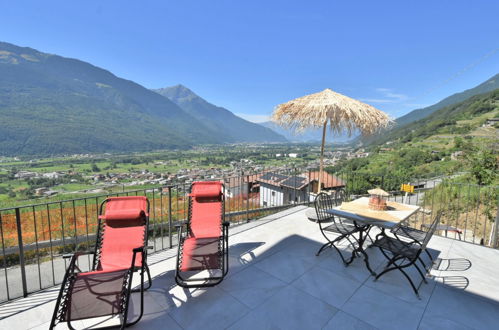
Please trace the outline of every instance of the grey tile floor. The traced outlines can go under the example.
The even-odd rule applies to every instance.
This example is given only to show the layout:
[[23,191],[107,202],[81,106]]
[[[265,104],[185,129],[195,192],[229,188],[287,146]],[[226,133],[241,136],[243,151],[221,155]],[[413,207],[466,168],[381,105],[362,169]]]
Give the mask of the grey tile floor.
[[[230,269],[227,278],[218,286],[205,289],[182,289],[174,284],[175,251],[167,251],[151,255],[153,286],[145,295],[145,314],[142,320],[130,329],[401,329],[499,329],[499,251],[458,241],[434,236],[429,245],[432,254],[441,260],[440,265],[431,271],[427,284],[421,284],[421,299],[417,299],[403,276],[397,272],[389,273],[374,283],[361,259],[357,259],[348,267],[344,267],[335,251],[328,249],[318,257],[314,255],[324,241],[316,224],[306,219],[304,208],[296,208],[263,220],[232,228],[230,238]],[[57,287],[4,305],[0,305],[0,329],[47,329],[52,314]],[[375,249],[368,249],[371,265],[378,270],[383,267],[384,257]],[[83,321],[78,325],[84,328],[109,324],[117,320],[101,319],[93,322]],[[133,296],[133,316],[138,309],[138,296]],[[65,328],[63,323],[56,328]],[[348,253],[346,246],[342,249]]]

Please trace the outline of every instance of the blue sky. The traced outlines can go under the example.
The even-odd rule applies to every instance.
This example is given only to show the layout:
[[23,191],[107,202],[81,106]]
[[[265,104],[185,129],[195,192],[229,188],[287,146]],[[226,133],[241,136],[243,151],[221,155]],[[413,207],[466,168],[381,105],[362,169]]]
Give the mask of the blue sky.
[[263,120],[279,103],[328,88],[371,104],[395,117],[422,106],[430,105],[451,94],[475,86],[499,72],[499,0],[457,1],[244,1],[30,1],[16,0],[0,2],[0,40],[68,57],[78,58],[108,70],[120,77],[133,80],[149,88],[158,88],[181,83],[212,103],[225,107],[252,120]]

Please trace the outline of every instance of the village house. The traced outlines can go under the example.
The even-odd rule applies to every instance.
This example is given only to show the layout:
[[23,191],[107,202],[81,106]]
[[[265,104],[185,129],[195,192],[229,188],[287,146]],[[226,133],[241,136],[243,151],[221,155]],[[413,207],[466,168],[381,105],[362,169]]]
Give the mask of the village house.
[[39,173],[27,171],[18,171],[14,176],[15,178],[20,179],[32,178],[40,176],[37,174]]
[[[286,175],[269,172],[263,174],[258,177],[260,202],[260,206],[265,207],[279,206],[283,205],[300,203],[313,200],[318,192],[318,187],[319,172],[315,171],[298,175]],[[324,172],[321,177],[321,186],[323,191],[330,191],[339,189],[345,186],[344,182],[340,179],[330,174]]]

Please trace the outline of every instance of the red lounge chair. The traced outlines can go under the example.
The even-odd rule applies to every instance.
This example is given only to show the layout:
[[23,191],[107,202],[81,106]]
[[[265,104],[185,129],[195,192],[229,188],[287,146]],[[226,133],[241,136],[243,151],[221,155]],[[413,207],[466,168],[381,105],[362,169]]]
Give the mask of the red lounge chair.
[[[71,321],[107,316],[120,315],[121,328],[137,323],[141,319],[143,312],[143,294],[151,285],[151,277],[146,263],[149,215],[149,202],[145,196],[135,196],[131,197],[110,197],[101,204],[98,224],[97,240],[94,252],[80,252],[64,257],[71,257],[70,263],[63,280],[50,326],[52,330],[59,322],[67,322],[68,327],[72,329]],[[139,289],[132,291],[141,293],[141,306],[139,318],[130,323],[127,319],[133,273],[140,270],[141,281]],[[77,264],[79,256],[93,254],[93,261],[90,272],[81,272]],[[148,287],[144,288],[144,271],[148,276]],[[105,213],[101,215],[105,204]]]
[[228,272],[228,230],[229,222],[224,221],[224,188],[222,182],[194,182],[191,187],[191,192],[189,196],[189,212],[184,232],[183,225],[178,225],[178,239],[179,245],[177,257],[176,278],[177,284],[183,287],[207,287],[219,284]]

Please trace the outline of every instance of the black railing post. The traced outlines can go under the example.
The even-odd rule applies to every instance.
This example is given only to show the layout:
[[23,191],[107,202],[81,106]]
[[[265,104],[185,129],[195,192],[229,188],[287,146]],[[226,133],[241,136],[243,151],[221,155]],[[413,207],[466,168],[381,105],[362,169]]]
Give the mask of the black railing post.
[[499,240],[499,227],[498,229],[499,223],[499,202],[498,205],[496,216],[495,219],[493,226],[491,245],[492,248],[498,248]]
[[172,248],[172,186],[168,186],[168,218],[169,238],[169,248]]
[[308,169],[308,181],[307,202],[307,206],[310,207],[310,204],[311,190],[313,190],[313,183],[311,181],[311,171],[312,170]]
[[[249,212],[249,204],[250,192],[249,185],[250,187],[250,183],[249,179],[250,177],[248,174],[246,177],[247,181],[246,182],[246,197],[247,195],[246,202],[246,219],[248,223],[250,221]],[[242,186],[243,187],[245,187],[244,182]]]
[[23,292],[23,297],[27,297],[28,294],[26,276],[25,263],[24,254],[24,250],[22,234],[21,221],[20,212],[19,208],[15,208],[17,231],[18,236],[19,256],[21,272],[21,276]]

